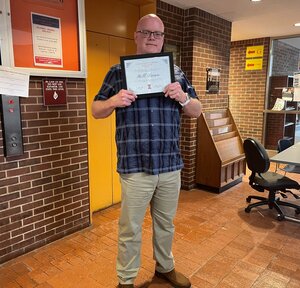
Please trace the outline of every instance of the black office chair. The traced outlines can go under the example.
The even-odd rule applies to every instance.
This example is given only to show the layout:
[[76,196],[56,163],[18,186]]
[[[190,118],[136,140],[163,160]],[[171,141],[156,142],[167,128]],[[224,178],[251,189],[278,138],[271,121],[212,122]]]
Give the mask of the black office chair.
[[296,214],[300,214],[300,206],[287,202],[281,201],[278,196],[279,193],[283,198],[287,197],[285,193],[290,191],[297,199],[297,195],[287,189],[295,189],[300,190],[300,185],[295,181],[281,174],[274,172],[269,172],[270,162],[267,152],[261,143],[255,139],[251,138],[247,138],[243,144],[248,168],[251,170],[251,174],[249,178],[249,185],[254,189],[260,192],[269,191],[268,197],[254,196],[248,196],[246,200],[249,204],[253,198],[261,201],[250,204],[245,208],[245,212],[249,213],[252,208],[264,205],[268,205],[270,209],[274,208],[278,211],[277,220],[283,220],[285,216],[279,205],[286,206],[294,208]]

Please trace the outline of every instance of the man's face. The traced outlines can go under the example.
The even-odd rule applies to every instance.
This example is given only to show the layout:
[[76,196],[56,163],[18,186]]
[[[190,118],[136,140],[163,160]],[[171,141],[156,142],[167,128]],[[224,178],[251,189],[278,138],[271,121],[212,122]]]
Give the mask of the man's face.
[[[154,18],[147,18],[139,22],[137,29],[137,32],[135,32],[135,42],[137,46],[137,54],[156,53],[157,53],[161,52],[164,41],[164,37],[162,33],[161,37],[159,34],[164,32],[164,28],[162,22],[158,20],[160,19]],[[150,32],[159,32],[157,33],[151,33],[148,37],[146,34]]]

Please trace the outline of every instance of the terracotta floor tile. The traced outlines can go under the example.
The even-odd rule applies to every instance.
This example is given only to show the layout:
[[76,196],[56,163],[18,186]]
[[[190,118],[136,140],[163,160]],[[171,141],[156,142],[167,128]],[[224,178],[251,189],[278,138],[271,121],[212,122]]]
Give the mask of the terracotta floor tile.
[[[30,271],[40,268],[41,264],[40,262],[33,257],[28,254],[29,255],[24,255],[22,261],[28,268]],[[24,257],[25,256],[27,257]]]
[[257,265],[242,261],[239,261],[232,270],[235,273],[241,274],[242,273],[246,273],[246,274],[250,273],[250,275],[255,274],[260,275],[264,270],[265,269]]
[[34,251],[32,254],[33,257],[40,263],[48,263],[53,260],[54,260],[54,258],[48,254],[47,255],[47,251],[43,250],[46,248],[42,247],[41,250]]
[[300,286],[300,281],[292,279],[290,279],[292,280],[288,283],[286,287],[289,288],[299,288]]
[[18,276],[18,275],[14,270],[9,267],[11,266],[5,265],[0,270],[0,283],[4,283],[1,285],[4,285],[14,281]]
[[40,266],[40,269],[46,274],[51,277],[52,276],[57,274],[61,272],[61,270],[59,269],[50,262]]
[[21,286],[17,283],[14,281],[12,282],[6,283],[0,282],[2,286],[0,286],[0,287],[11,288],[19,288],[23,287]]
[[30,279],[29,275],[25,274],[21,276],[19,276],[14,280],[23,288],[29,288],[37,286],[38,283],[31,278]]
[[36,288],[53,288],[53,286],[52,286],[46,282],[47,283],[42,283],[35,287]]
[[294,274],[290,277],[296,280],[300,281],[300,269],[298,266],[298,269],[293,273]]
[[265,270],[258,278],[252,287],[259,288],[264,287],[281,288],[286,287],[290,280],[290,278],[274,272],[267,270]]
[[200,278],[210,283],[210,284],[217,285],[232,269],[235,265],[236,262],[232,259],[225,258],[220,256],[216,256],[200,269],[195,275]]
[[242,259],[253,249],[246,246],[241,245],[240,243],[235,243],[237,242],[233,241],[223,248],[222,251],[219,252],[220,255],[226,255],[229,257],[237,258],[238,259]]
[[46,273],[39,269],[35,269],[37,270],[34,270],[28,273],[28,276],[35,282],[39,284],[46,282],[49,278],[50,276],[46,274]]
[[190,278],[192,285],[193,288],[212,288],[216,286],[194,275]]
[[62,271],[67,270],[72,268],[72,265],[66,261],[62,258],[58,259],[56,259],[51,261],[51,264],[54,266],[58,269]]
[[27,265],[22,262],[18,263],[17,263],[11,266],[10,268],[19,275],[23,275],[29,272],[30,270]]
[[[300,224],[288,221],[277,221],[275,212],[265,207],[254,209],[249,213],[245,213],[244,209],[247,204],[245,200],[249,194],[263,195],[252,190],[246,176],[243,182],[220,194],[216,194],[196,189],[181,192],[177,215],[175,219],[175,232],[173,247],[176,269],[188,276],[191,280],[194,288],[262,288],[266,287],[291,288],[300,287]],[[118,219],[120,211],[120,204],[98,212],[93,215],[93,223],[89,228],[82,230],[41,248],[14,259],[0,266],[0,287],[11,288],[29,287],[40,288],[82,288],[115,288],[118,283],[115,270],[116,264],[117,248]],[[167,282],[154,276],[155,264],[152,247],[152,223],[149,209],[148,208],[143,226],[141,257],[141,268],[135,283],[137,288],[172,288]]]
[[276,264],[272,263],[266,268],[269,270],[282,275],[286,276],[290,278],[293,277],[293,276],[295,272],[293,269],[293,267],[287,266],[283,266]]
[[242,287],[244,288],[248,288],[252,287],[253,284],[258,276],[254,277],[252,278],[254,279],[249,279],[249,277],[244,277],[244,275],[232,273],[228,274],[230,275],[225,276],[223,280],[217,285],[220,287],[227,287],[225,286],[238,288]]
[[276,255],[276,253],[272,251],[261,249],[263,248],[257,247],[251,250],[251,251],[243,260],[262,267],[265,268],[267,267],[272,260]]
[[73,266],[85,265],[89,262],[88,261],[83,259],[79,257],[75,254],[76,255],[69,253],[70,254],[66,254],[60,258],[67,262]]

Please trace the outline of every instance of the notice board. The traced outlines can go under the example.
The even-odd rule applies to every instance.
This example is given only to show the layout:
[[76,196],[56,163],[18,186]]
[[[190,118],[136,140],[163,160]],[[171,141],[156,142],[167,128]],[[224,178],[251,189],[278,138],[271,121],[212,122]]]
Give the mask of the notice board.
[[84,4],[83,0],[7,0],[7,14],[10,15],[10,21],[7,25],[9,29],[8,36],[11,51],[6,54],[11,57],[10,66],[17,68],[30,70],[30,75],[70,77],[86,77],[86,40],[85,33]]

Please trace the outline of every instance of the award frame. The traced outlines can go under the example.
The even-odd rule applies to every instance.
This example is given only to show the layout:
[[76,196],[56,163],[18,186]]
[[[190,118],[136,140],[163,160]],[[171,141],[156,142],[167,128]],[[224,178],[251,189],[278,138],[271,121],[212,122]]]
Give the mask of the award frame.
[[175,82],[174,67],[173,56],[172,52],[164,52],[160,53],[144,54],[137,55],[121,56],[120,59],[122,74],[123,84],[123,88],[133,91],[140,99],[150,97],[164,96],[163,90],[169,83]]

